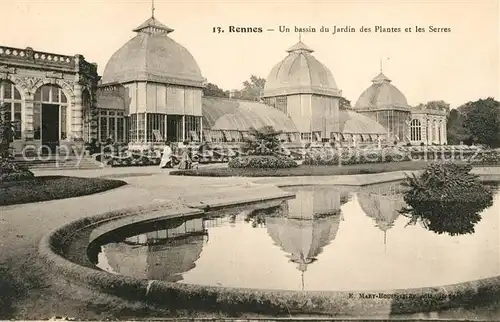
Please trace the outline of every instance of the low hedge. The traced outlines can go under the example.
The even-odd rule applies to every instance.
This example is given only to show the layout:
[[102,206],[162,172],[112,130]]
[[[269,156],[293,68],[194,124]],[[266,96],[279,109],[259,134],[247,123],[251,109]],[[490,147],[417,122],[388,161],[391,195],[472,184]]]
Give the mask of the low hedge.
[[264,169],[284,169],[297,167],[299,165],[292,159],[287,157],[265,156],[242,156],[240,157],[236,157],[229,161],[228,166],[230,168],[241,168]]
[[169,175],[194,176],[219,177],[243,176],[244,177],[280,177],[303,176],[320,176],[343,175],[368,174],[398,171],[408,171],[424,169],[428,165],[430,161],[425,161],[420,161],[405,162],[391,163],[365,164],[339,166],[319,165],[303,165],[293,168],[280,169],[260,168],[203,168],[187,170],[175,170],[170,172]]
[[159,165],[162,159],[158,158],[152,158],[144,156],[142,157],[129,157],[121,158],[115,157],[108,161],[107,163],[113,167],[118,167],[139,166],[146,166]]
[[0,184],[0,206],[62,199],[88,195],[102,192],[128,184],[125,181],[96,178],[89,178],[58,176],[42,176],[32,178],[28,180],[19,181],[5,182]]
[[376,149],[370,150],[364,149],[338,150],[310,150],[305,156],[303,165],[324,165],[337,166],[340,164],[345,165],[368,164],[378,163],[401,162],[421,160],[437,160],[435,161],[452,160],[470,162],[474,164],[487,165],[496,165],[500,164],[500,153],[496,151],[485,151],[477,152],[472,150],[468,151],[410,151],[404,148],[391,148],[387,149]]
[[485,165],[500,165],[500,152],[496,151],[489,151],[481,154],[480,159],[472,163],[478,164]]

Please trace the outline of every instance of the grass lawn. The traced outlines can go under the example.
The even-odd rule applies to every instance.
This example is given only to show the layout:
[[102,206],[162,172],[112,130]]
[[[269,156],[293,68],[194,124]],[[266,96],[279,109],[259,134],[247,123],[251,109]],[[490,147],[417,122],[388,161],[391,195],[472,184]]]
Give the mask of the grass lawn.
[[334,166],[323,166],[301,165],[295,168],[279,169],[260,169],[238,168],[200,168],[196,170],[178,170],[169,172],[172,175],[198,176],[219,177],[229,177],[233,176],[252,177],[276,177],[299,176],[319,176],[342,175],[367,174],[379,173],[395,171],[400,171],[421,170],[434,161],[417,160],[419,161],[408,161],[400,162],[380,163]]
[[29,180],[6,182],[0,184],[0,206],[53,200],[83,196],[106,191],[115,188],[126,185],[125,181],[99,178],[87,178],[60,176],[41,176]]

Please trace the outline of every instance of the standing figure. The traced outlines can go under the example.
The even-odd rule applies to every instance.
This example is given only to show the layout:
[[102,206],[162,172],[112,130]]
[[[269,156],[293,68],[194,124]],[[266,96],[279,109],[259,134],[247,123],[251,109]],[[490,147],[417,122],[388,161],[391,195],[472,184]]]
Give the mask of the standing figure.
[[192,168],[191,152],[191,148],[188,146],[186,146],[183,150],[181,160],[178,168],[183,170],[187,170]]
[[378,149],[381,149],[382,147],[382,140],[380,136],[378,136],[377,139],[377,143]]
[[172,158],[172,150],[170,146],[170,142],[166,141],[168,142],[165,142],[165,146],[162,153],[162,156],[160,164],[160,168],[171,168],[173,167]]

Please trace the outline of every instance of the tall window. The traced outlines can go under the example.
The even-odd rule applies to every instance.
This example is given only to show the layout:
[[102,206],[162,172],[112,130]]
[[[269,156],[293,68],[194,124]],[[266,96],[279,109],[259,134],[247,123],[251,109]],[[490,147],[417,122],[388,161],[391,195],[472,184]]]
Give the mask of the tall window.
[[285,114],[287,114],[287,97],[285,96],[281,96],[276,98],[276,108],[281,111]]
[[301,135],[301,140],[304,141],[312,141],[312,133],[310,132],[302,132]]
[[[165,140],[165,132],[166,114],[148,113],[147,116],[147,142],[154,142],[158,140],[156,139]],[[158,133],[159,134],[161,138],[157,138]]]
[[184,136],[186,140],[191,141],[199,141],[199,135],[201,127],[201,117],[199,116],[191,116],[187,115],[184,117],[185,121],[185,134]]
[[126,129],[124,113],[122,111],[104,110],[99,111],[98,124],[98,133],[99,135],[98,140],[101,142],[105,142],[109,138],[113,139],[114,142],[126,142]]
[[125,123],[125,119],[123,116],[123,112],[118,112],[118,116],[116,120],[116,132],[117,130],[116,141],[119,142],[125,142],[125,128],[126,130]]
[[106,141],[108,138],[108,121],[107,112],[105,111],[100,111],[99,114],[98,128],[99,130],[99,141],[102,142]]
[[3,101],[6,106],[7,110],[5,116],[6,120],[15,122],[14,125],[14,139],[18,140],[22,138],[22,102],[20,93],[12,82],[8,81],[0,81],[0,101]]
[[131,142],[137,142],[137,114],[133,114],[129,116],[130,126],[129,137]]
[[421,124],[420,120],[416,119],[413,119],[410,124],[410,137],[411,141],[420,141],[422,138],[421,133],[422,129],[421,128]]
[[47,84],[40,87],[35,93],[34,102],[33,119],[34,139],[37,140],[41,139],[42,111],[42,104],[48,104],[59,105],[60,134],[60,139],[63,140],[67,138],[68,129],[67,116],[68,99],[60,87],[56,85],[51,85]]

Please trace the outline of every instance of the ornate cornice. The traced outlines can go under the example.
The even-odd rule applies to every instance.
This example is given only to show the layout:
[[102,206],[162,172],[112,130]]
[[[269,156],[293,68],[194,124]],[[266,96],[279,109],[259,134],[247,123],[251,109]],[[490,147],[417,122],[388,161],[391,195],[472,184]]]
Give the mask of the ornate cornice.
[[205,78],[191,79],[181,77],[167,76],[160,76],[149,73],[139,72],[141,73],[134,73],[122,75],[116,75],[121,81],[113,81],[102,84],[102,86],[121,83],[122,84],[130,83],[135,82],[152,82],[170,85],[174,85],[194,87],[203,88],[206,86],[206,82]]
[[262,98],[269,98],[278,96],[282,96],[304,94],[315,94],[325,96],[336,97],[341,98],[342,94],[340,90],[329,88],[325,88],[314,86],[303,86],[301,87],[287,87],[277,88],[269,90],[265,90]]

